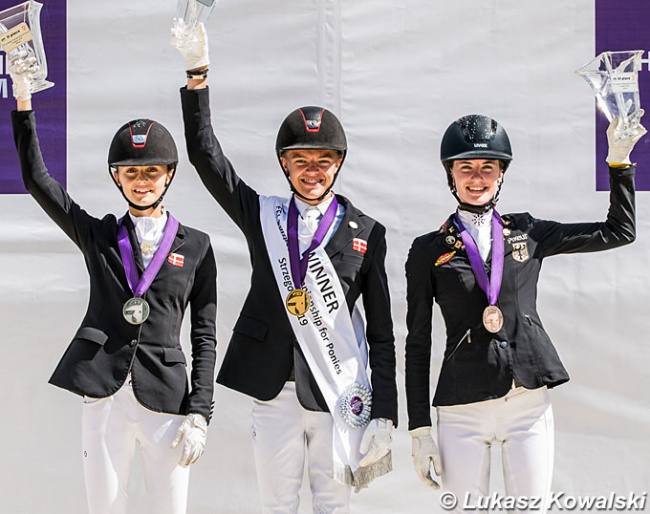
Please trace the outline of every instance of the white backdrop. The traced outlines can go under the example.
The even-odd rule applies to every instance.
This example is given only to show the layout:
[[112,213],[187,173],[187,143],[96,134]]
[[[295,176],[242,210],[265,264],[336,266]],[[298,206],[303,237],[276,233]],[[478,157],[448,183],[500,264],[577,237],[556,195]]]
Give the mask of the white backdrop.
[[[440,136],[450,122],[464,114],[485,113],[501,121],[510,135],[516,157],[506,176],[499,211],[530,211],[537,217],[569,221],[604,220],[608,194],[595,192],[593,98],[587,85],[572,72],[594,56],[593,1],[527,2],[512,0],[456,0],[450,3],[425,0],[222,0],[209,24],[213,122],[227,154],[247,182],[266,194],[285,194],[287,189],[273,152],[276,131],[285,115],[302,104],[323,104],[338,113],[348,133],[350,152],[336,189],[386,226],[389,246],[387,261],[397,342],[401,422],[394,439],[394,471],[353,498],[353,513],[391,513],[441,512],[438,495],[421,484],[412,471],[403,386],[405,298],[404,262],[412,239],[438,227],[455,206],[438,159]],[[638,241],[630,247],[600,254],[563,256],[547,260],[539,289],[539,312],[573,380],[553,392],[557,437],[553,491],[574,495],[643,494],[650,483],[649,326],[647,307],[650,203],[646,192],[638,195]],[[87,276],[81,255],[28,195],[0,196],[0,310],[4,356],[0,361],[1,421],[0,426],[0,513],[72,514],[85,512],[80,443],[80,398],[46,383],[84,314],[87,298]],[[175,0],[104,1],[68,0],[68,190],[92,215],[125,211],[125,204],[109,180],[105,163],[109,141],[120,124],[137,117],[153,117],[171,129],[184,156],[165,204],[182,222],[210,232],[219,268],[218,343],[219,365],[247,289],[249,270],[245,240],[203,188],[185,156],[178,89],[185,81],[182,61],[167,41]],[[250,399],[217,386],[215,412],[205,456],[192,470],[189,513],[257,513],[259,504],[250,436]],[[133,514],[146,512],[142,477],[137,466],[132,478]],[[433,369],[438,370],[444,338],[439,312],[435,312]],[[307,493],[299,512],[311,512]],[[2,137],[7,137],[9,120],[3,120]],[[640,163],[639,173],[648,173],[647,163]],[[33,100],[38,116],[39,96]]]

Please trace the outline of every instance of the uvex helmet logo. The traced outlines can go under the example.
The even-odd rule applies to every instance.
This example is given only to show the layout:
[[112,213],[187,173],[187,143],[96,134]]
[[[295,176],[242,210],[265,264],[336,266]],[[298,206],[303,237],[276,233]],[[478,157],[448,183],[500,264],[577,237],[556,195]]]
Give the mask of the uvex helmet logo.
[[303,117],[306,129],[309,132],[319,132],[323,115],[324,109],[315,110],[311,109],[307,112],[301,108],[301,113]]
[[134,148],[144,148],[146,144],[148,135],[149,132],[154,123],[150,120],[141,119],[131,122],[130,131],[131,136],[132,144]]
[[486,143],[474,143],[474,148],[488,148],[488,144]]

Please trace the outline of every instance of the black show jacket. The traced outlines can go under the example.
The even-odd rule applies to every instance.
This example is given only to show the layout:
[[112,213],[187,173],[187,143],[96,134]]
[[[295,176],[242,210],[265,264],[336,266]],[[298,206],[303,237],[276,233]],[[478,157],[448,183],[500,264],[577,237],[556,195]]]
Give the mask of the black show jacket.
[[[452,214],[440,230],[415,238],[406,263],[407,291],[406,390],[410,429],[431,425],[430,410],[430,373],[432,314],[433,300],[439,305],[446,325],[446,347],[433,403],[434,407],[464,404],[505,396],[515,379],[526,388],[553,387],[568,381],[569,376],[540,320],[536,307],[537,285],[543,259],[558,254],[601,251],[631,243],[635,238],[634,167],[624,170],[610,169],[610,208],[605,222],[567,224],[536,219],[527,213],[503,215],[505,252],[503,280],[497,304],[503,313],[504,326],[497,334],[491,334],[482,325],[482,312],[488,304],[486,296],[477,284],[464,247],[457,248],[460,238]],[[491,254],[485,267],[490,275]]]
[[[208,89],[192,90],[181,88],[181,95],[188,155],[207,189],[241,230],[247,240],[252,268],[250,289],[233,332],[217,381],[225,386],[261,400],[270,400],[277,396],[290,376],[295,363],[295,378],[298,398],[302,406],[309,410],[326,411],[327,406],[298,346],[274,277],[261,226],[259,195],[239,177],[226,157],[212,130]],[[386,247],[384,227],[354,207],[345,197],[336,196],[345,209],[344,219],[325,248],[340,279],[350,311],[358,298],[362,296],[366,317],[366,328],[373,393],[372,418],[385,417],[397,423],[396,363],[388,284],[384,266]],[[351,247],[354,237],[367,241],[367,252],[362,254]]]
[[[170,252],[184,256],[183,267],[173,265],[166,260],[144,297],[150,306],[150,316],[141,326],[131,325],[122,316],[122,306],[133,295],[129,287],[117,243],[118,220],[112,214],[100,219],[92,217],[75,203],[60,184],[51,177],[43,162],[36,133],[35,118],[32,111],[14,111],[12,115],[14,136],[25,186],[50,218],[58,225],[83,253],[90,280],[90,296],[87,311],[77,332],[51,377],[50,383],[80,395],[98,398],[107,397],[118,391],[131,371],[133,391],[139,402],[150,410],[173,414],[199,413],[209,419],[213,394],[216,353],[216,266],[209,238],[205,233],[181,225]],[[191,391],[188,382],[185,357],[180,342],[180,329],[187,305],[191,305],[191,337],[192,354]],[[133,224],[129,216],[124,215],[139,272],[143,273],[143,262]]]

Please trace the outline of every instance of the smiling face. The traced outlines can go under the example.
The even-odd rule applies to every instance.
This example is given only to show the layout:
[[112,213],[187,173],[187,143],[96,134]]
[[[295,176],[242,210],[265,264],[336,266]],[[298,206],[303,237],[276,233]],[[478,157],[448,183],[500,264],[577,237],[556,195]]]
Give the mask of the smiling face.
[[282,166],[287,174],[291,183],[296,191],[302,196],[302,200],[309,204],[315,205],[327,199],[317,199],[331,187],[342,160],[342,156],[336,150],[307,150],[297,149],[284,152],[280,159]]
[[496,194],[503,175],[503,170],[500,160],[470,159],[472,160],[455,160],[452,165],[451,172],[458,196],[462,202],[472,205],[480,206],[486,204],[492,200]]
[[[113,172],[114,179],[117,184],[123,191],[127,199],[132,203],[138,206],[146,206],[155,203],[162,194],[166,186],[171,179],[175,169],[168,169],[168,165],[149,165],[147,166],[118,166],[116,171]],[[155,209],[151,208],[143,211],[129,207],[130,212],[135,216],[150,216],[157,217],[162,214],[162,206],[158,205]]]

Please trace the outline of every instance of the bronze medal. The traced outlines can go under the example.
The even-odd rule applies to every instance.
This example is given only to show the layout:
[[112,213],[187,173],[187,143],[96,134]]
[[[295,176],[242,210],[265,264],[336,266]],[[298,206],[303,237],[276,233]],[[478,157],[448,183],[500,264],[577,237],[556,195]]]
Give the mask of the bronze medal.
[[303,289],[295,289],[290,292],[285,301],[286,306],[289,313],[295,316],[301,316],[307,313],[311,304],[311,300],[307,291]]
[[484,309],[482,318],[483,324],[487,331],[491,333],[496,333],[500,331],[503,326],[503,315],[501,311],[496,305],[490,305]]

